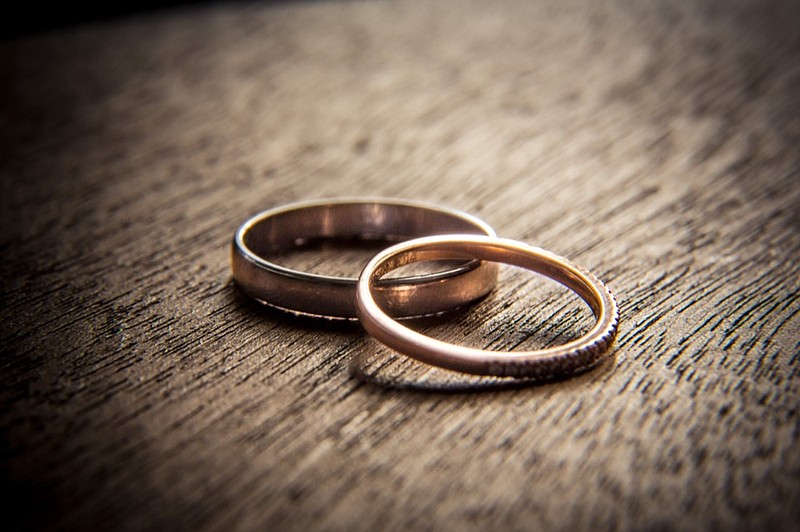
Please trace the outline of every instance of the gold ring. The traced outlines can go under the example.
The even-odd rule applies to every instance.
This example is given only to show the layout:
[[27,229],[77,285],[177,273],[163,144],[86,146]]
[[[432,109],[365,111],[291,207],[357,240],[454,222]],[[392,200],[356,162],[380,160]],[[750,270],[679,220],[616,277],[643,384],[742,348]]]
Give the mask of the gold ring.
[[[512,240],[472,235],[447,235],[420,238],[397,244],[377,254],[366,266],[359,277],[356,294],[359,318],[367,332],[384,344],[398,351],[428,364],[462,372],[480,375],[544,378],[575,373],[599,364],[613,342],[618,326],[618,307],[610,291],[593,275],[563,258],[542,249]],[[418,333],[392,319],[375,299],[375,283],[385,274],[401,266],[420,260],[471,259],[507,263],[540,273],[564,285],[575,292],[589,305],[596,319],[595,325],[582,337],[562,345],[539,350],[514,352],[494,352],[450,344]]]

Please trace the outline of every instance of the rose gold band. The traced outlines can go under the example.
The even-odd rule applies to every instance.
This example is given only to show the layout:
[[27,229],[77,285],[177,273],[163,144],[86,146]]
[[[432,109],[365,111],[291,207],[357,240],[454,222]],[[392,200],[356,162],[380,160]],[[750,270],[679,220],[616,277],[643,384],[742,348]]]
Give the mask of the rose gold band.
[[[348,239],[384,241],[392,243],[420,236],[451,233],[473,233],[494,236],[494,231],[482,221],[462,212],[418,202],[363,198],[348,198],[299,203],[266,211],[245,222],[236,232],[233,240],[231,259],[234,280],[245,293],[263,303],[296,313],[335,318],[356,318],[355,292],[357,279],[326,276],[290,269],[270,261],[267,257],[272,253],[294,249],[306,241],[314,239]],[[496,284],[497,266],[469,259],[454,268],[436,273],[388,279],[379,282],[373,288],[376,298],[389,307],[393,316],[418,316],[445,311],[485,296]]]
[[[599,363],[611,345],[616,334],[618,319],[618,308],[612,294],[596,277],[565,259],[541,249],[511,240],[492,237],[471,235],[448,235],[419,238],[395,245],[377,254],[365,267],[358,281],[357,294],[358,315],[366,330],[379,341],[400,352],[426,363],[462,372],[483,375],[543,378],[574,373],[591,367]],[[537,272],[559,282],[577,293],[592,309],[597,323],[582,337],[563,345],[534,351],[510,352],[493,352],[449,344],[418,333],[392,319],[375,299],[375,284],[383,275],[400,266],[418,261],[467,258],[511,264]]]

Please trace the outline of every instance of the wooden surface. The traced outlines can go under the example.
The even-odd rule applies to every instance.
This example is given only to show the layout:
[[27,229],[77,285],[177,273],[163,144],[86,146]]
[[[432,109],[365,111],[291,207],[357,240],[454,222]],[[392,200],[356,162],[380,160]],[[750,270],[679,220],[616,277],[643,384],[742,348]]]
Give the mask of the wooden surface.
[[[325,2],[196,6],[74,27],[0,43],[2,274],[1,438],[4,518],[13,528],[343,530],[796,529],[800,511],[800,301],[800,33],[800,3],[775,1],[475,2]],[[355,326],[296,319],[252,305],[231,287],[228,243],[238,223],[262,209],[301,199],[364,194],[429,200],[478,214],[507,237],[525,240],[571,258],[605,280],[621,302],[621,327],[613,358],[600,369],[566,381],[512,387],[425,368],[384,350]],[[532,274],[505,269],[498,290],[471,311],[414,325],[442,339],[497,349],[547,345],[576,336],[591,320],[577,298]],[[301,266],[358,270],[352,254],[327,253],[328,265],[307,254],[293,257]]]

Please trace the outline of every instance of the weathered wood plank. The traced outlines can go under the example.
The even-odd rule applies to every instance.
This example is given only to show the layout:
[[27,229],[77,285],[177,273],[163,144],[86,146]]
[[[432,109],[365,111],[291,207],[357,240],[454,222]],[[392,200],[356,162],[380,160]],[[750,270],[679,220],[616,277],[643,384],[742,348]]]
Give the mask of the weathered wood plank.
[[[12,528],[99,528],[452,529],[626,528],[631,529],[794,529],[800,514],[800,265],[800,42],[796,36],[800,10],[793,2],[508,2],[337,2],[195,7],[88,25],[0,43],[0,181],[2,305],[2,480],[14,490],[6,502]],[[521,387],[432,369],[389,352],[365,336],[357,325],[303,320],[260,308],[236,293],[230,282],[227,245],[237,224],[255,212],[293,200],[361,194],[426,199],[479,214],[504,236],[522,239],[576,260],[605,279],[621,303],[621,327],[613,359],[597,370],[569,380]],[[498,350],[565,342],[589,323],[588,313],[569,293],[526,272],[505,269],[498,290],[468,312],[414,325],[444,339]],[[305,255],[286,258],[307,266],[357,271],[353,253],[331,253],[322,265]]]

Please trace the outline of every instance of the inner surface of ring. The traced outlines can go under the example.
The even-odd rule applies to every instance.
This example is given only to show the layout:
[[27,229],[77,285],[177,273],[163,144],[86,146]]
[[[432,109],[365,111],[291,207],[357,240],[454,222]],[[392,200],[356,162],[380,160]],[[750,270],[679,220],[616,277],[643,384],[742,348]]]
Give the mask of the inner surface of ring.
[[472,246],[467,250],[459,248],[459,244],[440,243],[402,251],[388,257],[372,272],[371,281],[376,282],[393,270],[420,261],[445,260],[483,260],[507,264],[527,269],[549,278],[576,292],[590,307],[595,317],[599,316],[602,303],[600,296],[585,279],[545,256],[540,256],[499,246]]
[[[498,282],[489,299],[470,308],[469,312],[458,313],[443,317],[404,320],[397,323],[428,338],[444,340],[455,345],[488,350],[492,353],[530,351],[560,346],[577,340],[587,334],[597,322],[597,316],[585,300],[569,287],[536,271],[511,264],[505,264],[499,270]],[[376,305],[387,315],[390,307],[376,298]]]
[[[265,261],[280,262],[295,253],[322,251],[321,256],[337,257],[337,249],[343,252],[337,258],[350,262],[366,259],[387,245],[419,236],[456,233],[486,234],[486,229],[468,219],[447,212],[410,205],[374,203],[341,203],[307,207],[275,213],[256,222],[243,234],[243,242],[250,251]],[[468,258],[460,258],[455,261],[436,261],[433,271],[437,273],[475,267],[477,263]],[[432,276],[431,267],[414,269],[410,276]],[[392,278],[387,278],[380,284],[393,283]],[[358,266],[359,270],[367,260],[363,260]],[[320,257],[315,257],[317,264]]]

